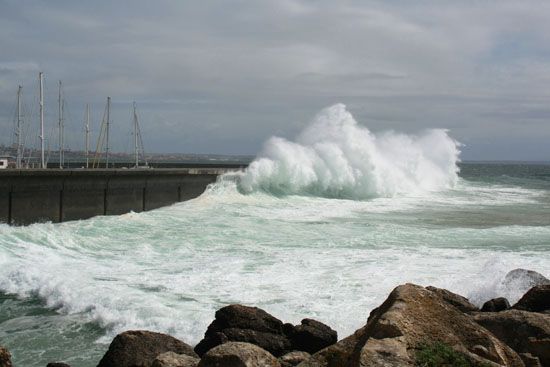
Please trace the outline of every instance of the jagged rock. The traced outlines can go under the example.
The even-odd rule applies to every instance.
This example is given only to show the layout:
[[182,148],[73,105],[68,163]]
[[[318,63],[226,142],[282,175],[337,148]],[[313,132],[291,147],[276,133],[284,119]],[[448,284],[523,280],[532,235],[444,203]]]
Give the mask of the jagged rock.
[[12,367],[11,356],[10,352],[5,348],[1,346],[0,347],[0,367]]
[[293,367],[306,360],[311,356],[309,353],[301,351],[294,351],[286,354],[282,356],[278,359],[282,367]]
[[502,297],[492,299],[484,303],[481,309],[482,312],[498,312],[506,310],[510,308],[510,305],[507,299]]
[[49,362],[46,367],[71,367],[71,366],[65,363],[61,362]]
[[517,353],[478,324],[473,319],[445,301],[438,293],[413,284],[407,284],[395,288],[383,304],[372,312],[366,325],[347,338],[314,354],[311,358],[301,363],[297,367],[331,367],[344,366],[348,367],[371,366],[414,366],[416,350],[427,343],[438,341],[444,343],[465,356],[468,360],[491,365],[502,365],[510,367],[520,367],[524,365]]
[[140,330],[124,332],[116,336],[111,343],[108,350],[99,363],[97,367],[150,367],[158,355],[169,351],[194,357],[198,357],[189,345],[171,336],[165,334]]
[[152,364],[152,367],[196,367],[201,359],[183,354],[179,354],[172,352],[167,352],[159,355],[155,359]]
[[203,355],[197,367],[281,367],[277,359],[267,351],[255,345],[249,343],[235,342],[228,342],[213,348]]
[[292,348],[300,351],[304,351],[312,354],[337,342],[337,332],[328,326],[318,321],[310,319],[303,319],[300,325],[296,326],[291,336]]
[[543,285],[539,285],[532,288],[526,293],[523,296],[512,308],[515,309],[528,311],[535,312],[541,312],[550,310],[550,284]]
[[485,313],[477,313],[473,315],[475,321],[490,331],[498,338],[519,353],[528,353],[535,357],[538,357],[543,366],[550,366],[550,315],[539,313],[516,310],[506,310],[508,311]]
[[298,350],[310,352],[315,352],[327,346],[336,342],[337,338],[336,332],[326,325],[317,321],[309,319],[304,319],[301,325],[295,326],[287,324],[258,308],[239,305],[229,305],[217,311],[213,322],[209,325],[204,337],[195,348],[195,352],[201,356],[213,347],[229,341],[252,343],[264,349],[277,357],[294,350]]
[[431,286],[425,288],[436,293],[444,299],[445,301],[454,306],[464,313],[474,312],[480,309],[471,303],[470,303],[468,299],[462,296],[444,289],[439,288]]

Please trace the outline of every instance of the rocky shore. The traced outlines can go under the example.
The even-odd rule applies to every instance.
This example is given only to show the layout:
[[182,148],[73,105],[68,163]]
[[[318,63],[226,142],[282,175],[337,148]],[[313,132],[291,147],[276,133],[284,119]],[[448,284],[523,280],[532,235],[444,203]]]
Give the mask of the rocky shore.
[[[182,341],[165,334],[141,330],[126,331],[116,336],[111,343],[108,350],[99,362],[98,367],[346,367],[373,366],[504,366],[521,367],[550,366],[550,281],[542,275],[529,270],[517,269],[507,275],[504,282],[528,285],[529,289],[517,303],[510,305],[507,299],[500,297],[488,301],[479,309],[464,297],[444,289],[407,284],[396,287],[382,304],[371,312],[367,320],[357,320],[364,325],[349,336],[338,341],[337,333],[327,325],[312,319],[303,319],[299,325],[285,323],[259,308],[240,305],[229,305],[217,311],[203,338],[194,348]],[[12,367],[10,352],[0,346],[0,367]],[[47,367],[68,367],[64,362],[52,362]]]

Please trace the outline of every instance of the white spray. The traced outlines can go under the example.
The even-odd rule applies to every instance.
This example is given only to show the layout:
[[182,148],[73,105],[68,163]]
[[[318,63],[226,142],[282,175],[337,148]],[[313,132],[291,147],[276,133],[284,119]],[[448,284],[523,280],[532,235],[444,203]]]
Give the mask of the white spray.
[[442,129],[428,130],[419,135],[409,135],[390,132],[375,135],[363,126],[359,125],[343,104],[337,104],[321,111],[309,126],[304,129],[294,142],[277,137],[272,137],[266,142],[262,152],[250,165],[241,178],[239,187],[242,192],[249,193],[260,190],[279,195],[294,194],[353,199],[365,199],[375,197],[389,197],[398,194],[407,194],[446,189],[455,185],[458,179],[459,143],[447,135],[447,131]]

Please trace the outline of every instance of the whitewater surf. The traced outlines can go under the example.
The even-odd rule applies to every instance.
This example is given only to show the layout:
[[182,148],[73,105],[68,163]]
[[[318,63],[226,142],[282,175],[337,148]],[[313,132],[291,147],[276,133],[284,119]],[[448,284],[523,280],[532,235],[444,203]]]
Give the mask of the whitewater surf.
[[342,338],[363,325],[371,309],[379,305],[396,285],[408,282],[445,288],[466,296],[478,305],[495,296],[505,296],[513,303],[525,290],[520,283],[510,288],[500,282],[507,272],[520,266],[550,275],[550,165],[459,164],[459,144],[444,130],[431,130],[409,135],[392,132],[374,134],[353,118],[342,104],[325,109],[294,139],[272,138],[246,171],[222,177],[197,199],[152,211],[55,224],[47,223],[14,228],[0,223],[0,340],[12,352],[15,365],[42,366],[55,359],[79,366],[95,366],[115,334],[128,329],[144,329],[169,333],[193,345],[200,340],[216,310],[232,302],[261,307],[282,320],[295,323],[309,316],[332,326]]

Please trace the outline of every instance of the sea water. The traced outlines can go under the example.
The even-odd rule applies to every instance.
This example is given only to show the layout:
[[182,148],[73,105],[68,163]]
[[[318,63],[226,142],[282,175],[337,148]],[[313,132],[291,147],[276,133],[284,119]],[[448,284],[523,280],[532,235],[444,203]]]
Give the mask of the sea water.
[[48,223],[15,228],[0,223],[0,344],[10,349],[16,366],[44,366],[47,362],[61,360],[76,366],[95,366],[116,334],[127,329],[144,329],[169,333],[193,345],[201,339],[216,310],[233,302],[260,307],[286,322],[299,323],[302,318],[312,317],[332,326],[343,338],[365,324],[369,312],[381,303],[395,286],[406,282],[443,287],[463,295],[478,305],[495,296],[506,296],[513,304],[527,288],[517,283],[512,289],[501,282],[507,272],[518,267],[531,269],[550,277],[550,164],[459,164],[460,145],[444,130],[430,130],[412,136],[393,132],[374,134],[354,120],[342,104],[323,110],[295,140],[271,138],[247,171],[224,175],[199,198],[158,210],[56,224]]

